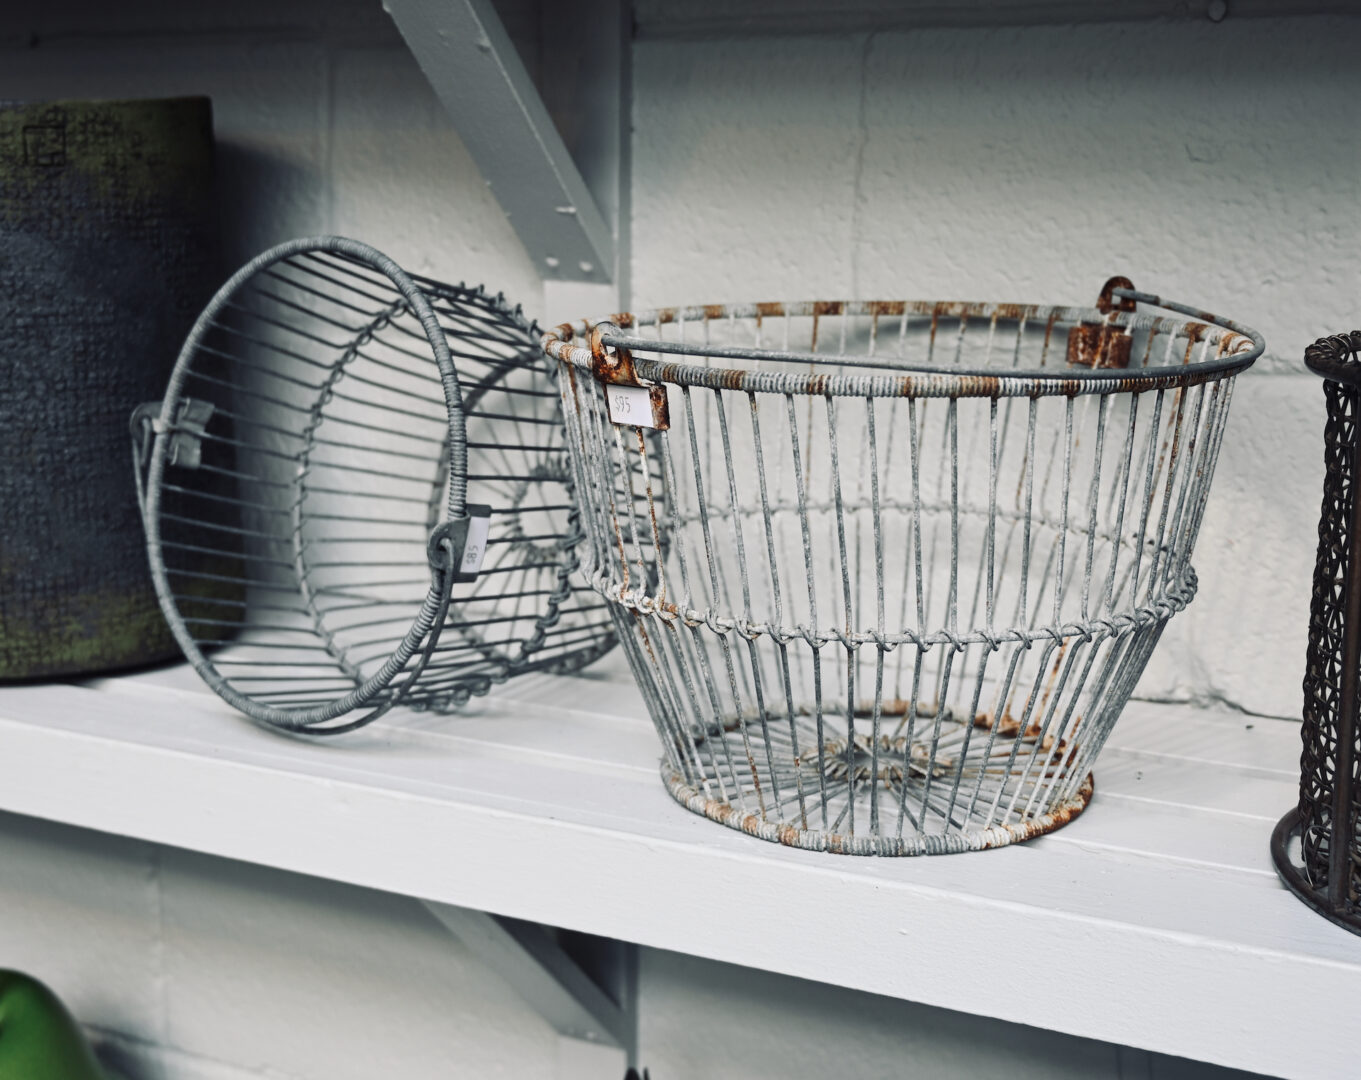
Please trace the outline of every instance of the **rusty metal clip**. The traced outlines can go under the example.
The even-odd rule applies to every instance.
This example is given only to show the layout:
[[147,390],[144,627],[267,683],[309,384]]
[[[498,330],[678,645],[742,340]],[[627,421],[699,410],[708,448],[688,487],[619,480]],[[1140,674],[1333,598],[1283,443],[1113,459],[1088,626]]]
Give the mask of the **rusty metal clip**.
[[1115,297],[1115,289],[1134,291],[1134,287],[1130,279],[1120,276],[1113,276],[1103,286],[1095,307],[1107,317],[1100,323],[1080,323],[1069,331],[1067,358],[1068,365],[1092,368],[1127,368],[1130,361],[1132,338],[1127,328],[1112,324],[1110,317],[1115,311],[1132,312],[1136,309],[1134,300],[1126,296]]
[[627,348],[616,347],[610,353],[603,342],[602,335],[606,329],[618,329],[610,324],[603,323],[595,326],[591,333],[592,375],[603,386],[610,420],[613,424],[669,430],[669,408],[665,386],[658,384],[644,385],[637,376],[631,353]]

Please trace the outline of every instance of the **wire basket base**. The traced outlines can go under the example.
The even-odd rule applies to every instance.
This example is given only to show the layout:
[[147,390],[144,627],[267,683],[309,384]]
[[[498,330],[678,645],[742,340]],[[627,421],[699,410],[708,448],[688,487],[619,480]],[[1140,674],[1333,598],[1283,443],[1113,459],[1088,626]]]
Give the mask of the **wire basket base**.
[[1094,791],[1094,778],[1089,772],[1075,793],[1048,813],[1017,824],[997,825],[971,833],[904,837],[896,836],[844,836],[836,833],[766,820],[760,815],[708,797],[688,784],[668,763],[662,762],[662,778],[670,795],[688,810],[733,829],[767,841],[801,849],[848,855],[869,855],[902,857],[949,854],[990,849],[1025,841],[1056,830],[1076,818],[1087,806]]

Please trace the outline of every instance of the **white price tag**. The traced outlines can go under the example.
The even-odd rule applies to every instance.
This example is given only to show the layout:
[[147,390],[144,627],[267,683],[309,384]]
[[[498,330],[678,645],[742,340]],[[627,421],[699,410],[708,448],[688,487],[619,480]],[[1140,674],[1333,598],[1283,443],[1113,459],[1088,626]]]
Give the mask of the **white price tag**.
[[461,563],[457,571],[461,574],[476,575],[480,570],[485,556],[490,524],[490,516],[471,516],[468,523],[468,531]]
[[650,392],[647,387],[619,385],[604,385],[611,423],[650,428],[657,428],[653,413]]

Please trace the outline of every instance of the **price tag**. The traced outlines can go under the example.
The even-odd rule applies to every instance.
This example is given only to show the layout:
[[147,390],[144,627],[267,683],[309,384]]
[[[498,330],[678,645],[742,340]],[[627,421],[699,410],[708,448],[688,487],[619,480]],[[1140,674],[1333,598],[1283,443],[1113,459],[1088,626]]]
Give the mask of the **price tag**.
[[[462,557],[457,574],[473,576],[479,572],[485,557],[490,524],[489,507],[485,515],[473,513],[468,522],[468,530]],[[474,507],[469,507],[469,511],[475,511]]]
[[652,428],[661,426],[654,414],[652,394],[649,387],[607,384],[603,387],[607,398],[610,421],[615,424]]
[[444,521],[433,528],[427,541],[427,557],[432,569],[442,573],[448,565],[447,558],[451,555],[456,561],[449,575],[450,583],[466,583],[474,581],[481,569],[487,549],[490,524],[491,506],[483,504],[466,504],[466,516]]

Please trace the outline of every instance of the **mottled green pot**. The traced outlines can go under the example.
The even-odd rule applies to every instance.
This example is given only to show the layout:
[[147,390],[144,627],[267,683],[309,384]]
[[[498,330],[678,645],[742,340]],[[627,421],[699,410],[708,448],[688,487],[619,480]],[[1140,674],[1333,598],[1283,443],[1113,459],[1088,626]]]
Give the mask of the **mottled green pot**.
[[135,404],[161,397],[180,344],[213,287],[218,270],[211,107],[207,98],[139,101],[0,103],[0,679],[15,679],[99,671],[149,662],[176,654],[152,589],[133,483],[128,418]]

